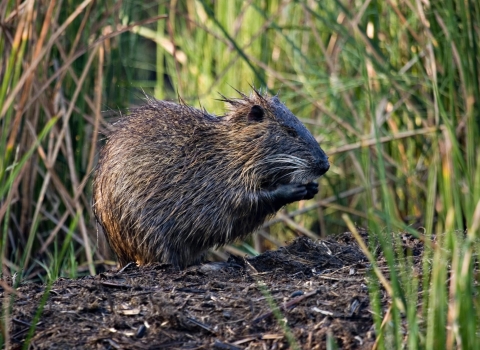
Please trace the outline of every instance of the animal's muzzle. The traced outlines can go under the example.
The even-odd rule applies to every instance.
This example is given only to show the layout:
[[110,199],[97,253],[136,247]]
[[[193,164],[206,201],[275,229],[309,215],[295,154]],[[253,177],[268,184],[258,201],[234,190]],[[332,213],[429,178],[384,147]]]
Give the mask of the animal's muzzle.
[[328,171],[330,167],[330,162],[329,164],[328,158],[325,158],[316,163],[315,170],[318,176],[320,176],[324,174]]

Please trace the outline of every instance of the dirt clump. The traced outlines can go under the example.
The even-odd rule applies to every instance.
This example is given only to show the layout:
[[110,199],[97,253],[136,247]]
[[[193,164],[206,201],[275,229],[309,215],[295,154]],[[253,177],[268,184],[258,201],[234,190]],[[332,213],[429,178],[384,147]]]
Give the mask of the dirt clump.
[[[315,242],[307,238],[298,238],[286,247],[251,258],[237,259],[229,267],[216,270],[196,266],[180,271],[170,265],[160,264],[139,267],[130,265],[122,271],[113,270],[91,277],[86,277],[75,280],[60,279],[54,283],[33,336],[31,345],[38,349],[280,349],[289,349],[289,334],[301,349],[326,349],[327,334],[331,334],[341,349],[371,349],[375,338],[366,282],[369,265],[361,251],[352,241],[328,239]],[[45,285],[27,284],[17,289],[22,297],[16,297],[12,309],[10,329],[10,340],[14,348],[21,348],[45,290]],[[7,294],[0,289],[2,299]]]

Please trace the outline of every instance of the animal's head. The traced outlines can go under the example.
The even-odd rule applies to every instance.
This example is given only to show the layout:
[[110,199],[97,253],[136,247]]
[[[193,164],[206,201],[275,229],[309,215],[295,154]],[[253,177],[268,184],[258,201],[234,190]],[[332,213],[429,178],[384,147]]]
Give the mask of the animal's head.
[[329,168],[328,158],[315,139],[305,126],[300,121],[276,96],[270,97],[255,90],[249,97],[243,94],[241,99],[224,99],[230,106],[230,113],[226,115],[228,120],[235,125],[233,132],[240,136],[236,139],[241,139],[245,154],[252,154],[252,159],[247,164],[251,163],[255,171],[259,176],[263,186],[268,187],[283,183],[308,183],[323,175]]

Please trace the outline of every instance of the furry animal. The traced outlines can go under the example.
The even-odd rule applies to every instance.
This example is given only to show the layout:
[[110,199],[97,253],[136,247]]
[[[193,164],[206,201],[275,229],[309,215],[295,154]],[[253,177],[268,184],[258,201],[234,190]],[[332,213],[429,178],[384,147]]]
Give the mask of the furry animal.
[[311,199],[318,191],[318,185],[313,181],[330,169],[328,158],[312,135],[291,111],[275,96],[271,97],[256,90],[248,96],[242,93],[240,98],[222,98],[230,108],[224,116],[219,117],[183,104],[152,100],[145,106],[132,110],[130,114],[115,124],[101,153],[94,177],[94,213],[121,265],[131,262],[142,264],[157,262],[170,263],[179,268],[198,263],[209,248],[220,246],[248,235],[286,204],[305,199]]

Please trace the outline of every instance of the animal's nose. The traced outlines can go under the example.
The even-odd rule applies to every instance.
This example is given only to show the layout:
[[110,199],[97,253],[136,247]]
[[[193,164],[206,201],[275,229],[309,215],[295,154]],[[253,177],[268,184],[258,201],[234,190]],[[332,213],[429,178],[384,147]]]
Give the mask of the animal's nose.
[[330,167],[330,162],[329,164],[328,158],[324,158],[326,159],[323,159],[317,163],[317,168],[319,175],[320,176],[324,174],[328,171]]
[[325,154],[323,150],[321,150],[321,153],[317,159],[317,161],[315,165],[316,171],[319,177],[320,176],[324,174],[329,170],[330,166],[330,164],[328,160],[329,157]]

